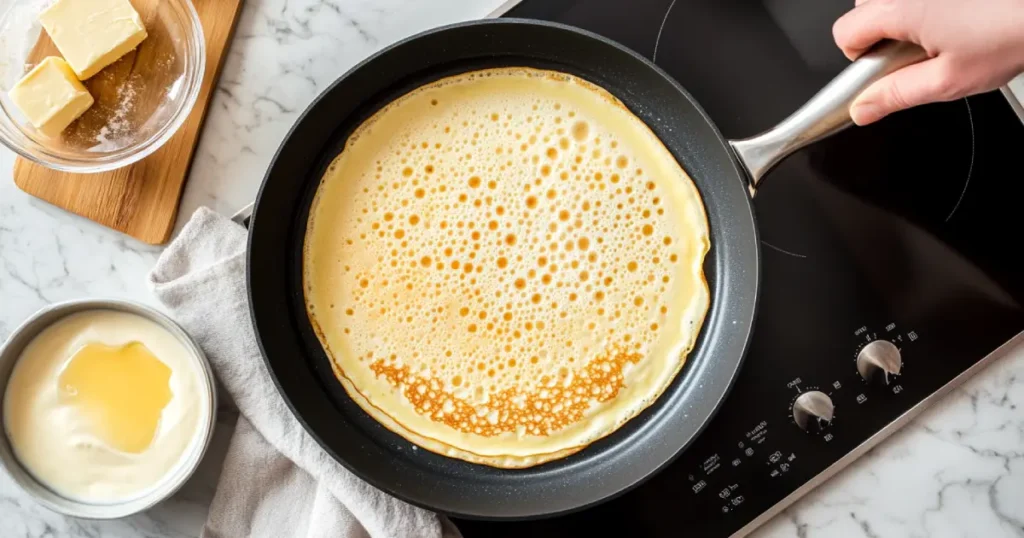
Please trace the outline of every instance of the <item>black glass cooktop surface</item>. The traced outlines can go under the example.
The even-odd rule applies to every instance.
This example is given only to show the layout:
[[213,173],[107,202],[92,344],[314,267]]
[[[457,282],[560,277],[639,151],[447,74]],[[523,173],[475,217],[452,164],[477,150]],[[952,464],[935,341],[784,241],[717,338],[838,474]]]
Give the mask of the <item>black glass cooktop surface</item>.
[[[848,129],[795,154],[768,175],[755,201],[762,243],[762,297],[751,349],[731,393],[706,430],[666,469],[630,492],[593,508],[566,516],[523,522],[454,521],[466,537],[579,536],[677,537],[684,531],[695,536],[728,536],[743,529],[929,397],[1024,329],[1024,264],[1016,237],[1024,185],[1019,179],[1024,126],[1001,93],[994,93],[904,111],[868,127]],[[831,39],[831,23],[854,3],[850,0],[525,0],[505,15],[543,19],[575,25],[611,37],[653,60],[675,78],[699,101],[727,137],[740,139],[767,129],[797,108],[848,64]],[[882,361],[899,358],[899,375],[862,378],[855,359],[872,341],[871,354]],[[831,423],[791,410],[798,396],[814,410],[825,404],[816,393],[824,395],[834,411]]]

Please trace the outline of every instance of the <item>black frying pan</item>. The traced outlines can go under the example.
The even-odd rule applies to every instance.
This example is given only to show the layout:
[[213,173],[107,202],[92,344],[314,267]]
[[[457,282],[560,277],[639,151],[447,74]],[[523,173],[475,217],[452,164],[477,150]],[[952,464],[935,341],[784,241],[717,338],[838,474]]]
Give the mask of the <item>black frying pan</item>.
[[[346,73],[311,104],[287,136],[262,184],[251,220],[248,255],[248,288],[254,327],[268,367],[287,403],[314,438],[340,463],[376,487],[415,504],[452,515],[481,518],[526,518],[564,513],[599,503],[634,487],[666,465],[698,435],[723,400],[741,364],[750,338],[757,304],[760,268],[758,235],[750,198],[761,177],[777,162],[800,147],[849,125],[848,104],[871,80],[922,57],[923,51],[906,45],[889,46],[859,60],[794,115],[769,132],[746,141],[728,142],[689,94],[653,63],[609,39],[574,28],[545,22],[503,19],[459,24],[429,31],[386,48]],[[315,188],[327,164],[339,153],[348,134],[369,115],[398,96],[425,83],[462,71],[512,65],[556,69],[588,79],[614,94],[651,127],[691,176],[703,196],[709,220],[712,246],[704,267],[711,291],[711,306],[696,346],[679,375],[657,402],[617,431],[569,457],[527,469],[503,470],[447,458],[417,447],[378,424],[351,401],[336,378],[306,316],[301,285],[301,254],[308,210]]]

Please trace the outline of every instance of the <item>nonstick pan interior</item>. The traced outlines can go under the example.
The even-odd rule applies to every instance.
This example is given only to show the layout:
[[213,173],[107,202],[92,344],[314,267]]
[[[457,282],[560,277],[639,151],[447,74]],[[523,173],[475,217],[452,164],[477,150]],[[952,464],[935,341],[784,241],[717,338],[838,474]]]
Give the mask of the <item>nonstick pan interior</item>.
[[[527,518],[553,515],[588,507],[630,489],[673,459],[702,429],[725,396],[744,357],[754,318],[759,280],[759,254],[756,230],[746,182],[725,142],[697,104],[672,79],[637,54],[596,35],[550,23],[507,19],[458,24],[427,32],[383,50],[339,79],[308,108],[282,144],[262,185],[251,222],[248,255],[248,286],[254,327],[268,367],[283,397],[314,438],[343,465],[376,487],[414,504],[456,516],[475,518]],[[366,117],[398,95],[444,76],[473,69],[514,65],[555,69],[581,76],[612,92],[649,125],[693,177],[702,195],[710,222],[712,247],[704,267],[711,291],[711,306],[696,345],[681,373],[657,402],[611,435],[566,458],[527,469],[503,470],[447,458],[417,447],[378,424],[351,401],[333,373],[306,316],[301,287],[302,245],[309,205],[324,168],[340,151],[348,134]]]

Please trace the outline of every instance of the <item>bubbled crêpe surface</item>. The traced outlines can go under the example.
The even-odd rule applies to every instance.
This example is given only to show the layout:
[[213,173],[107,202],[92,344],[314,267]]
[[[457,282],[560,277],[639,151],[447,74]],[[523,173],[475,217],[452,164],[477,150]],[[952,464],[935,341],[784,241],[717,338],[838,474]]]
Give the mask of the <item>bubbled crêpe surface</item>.
[[347,393],[369,414],[391,430],[422,447],[455,458],[498,467],[528,467],[570,454],[609,434],[652,403],[676,376],[693,346],[710,302],[701,264],[710,246],[707,220],[697,187],[653,133],[608,92],[574,76],[519,67],[468,72],[423,86],[393,101],[361,125],[326,171],[311,208],[304,249],[304,290],[309,317]]

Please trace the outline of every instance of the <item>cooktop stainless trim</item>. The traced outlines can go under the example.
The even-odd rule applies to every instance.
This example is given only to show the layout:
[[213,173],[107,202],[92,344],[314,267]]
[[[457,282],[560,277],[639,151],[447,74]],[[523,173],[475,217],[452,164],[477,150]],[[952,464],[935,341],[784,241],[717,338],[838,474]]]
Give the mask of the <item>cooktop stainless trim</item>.
[[250,217],[252,213],[254,206],[254,202],[251,202],[245,206],[237,211],[234,215],[230,219],[238,224],[244,224],[244,221]]
[[[1021,100],[1024,95],[1024,74],[1007,85],[999,88],[1004,97],[1009,103],[1019,118],[1024,122],[1024,105],[1022,105]],[[1015,85],[1017,89],[1014,90]]]
[[485,18],[495,18],[499,17],[504,14],[523,1],[524,0],[507,0],[486,16]]
[[914,419],[933,404],[963,384],[973,376],[998,359],[1003,357],[1019,345],[1024,343],[1024,331],[1022,331],[935,392],[930,395],[868,439],[852,451],[820,473],[735,533],[733,537],[745,536],[770,520],[808,493],[825,482]]

